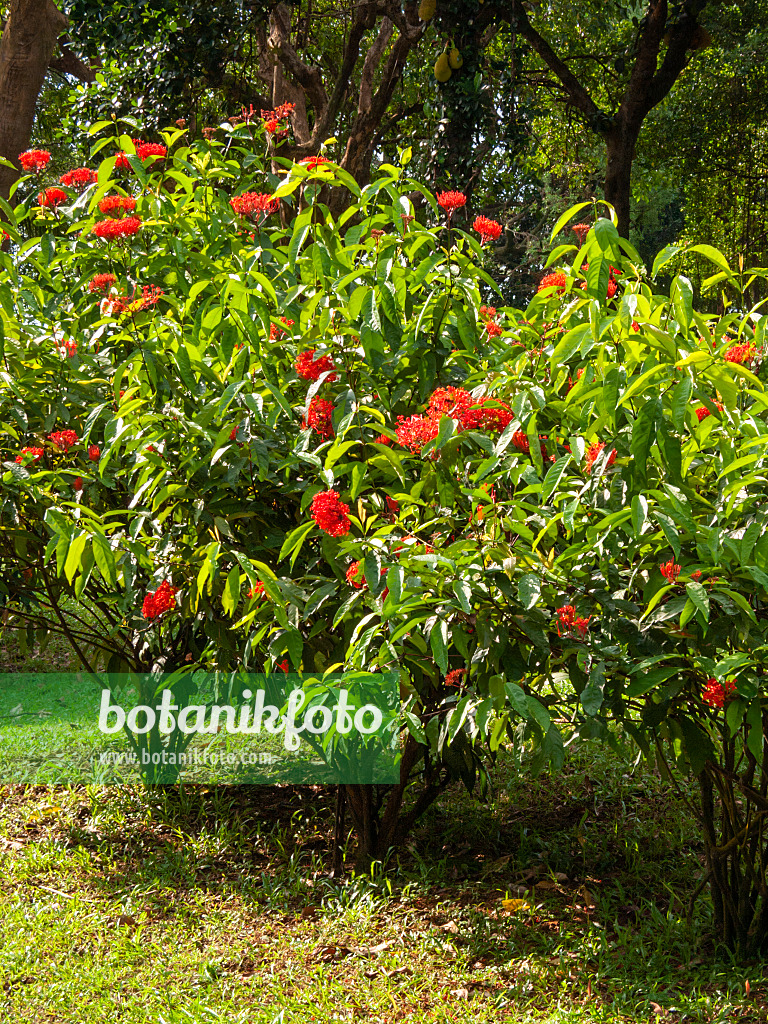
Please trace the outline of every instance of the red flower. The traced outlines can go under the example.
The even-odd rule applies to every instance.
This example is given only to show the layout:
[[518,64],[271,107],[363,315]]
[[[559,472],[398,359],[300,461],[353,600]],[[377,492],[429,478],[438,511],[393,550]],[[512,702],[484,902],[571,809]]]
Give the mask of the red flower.
[[65,452],[68,452],[70,448],[79,442],[79,438],[76,432],[70,429],[55,431],[47,437],[52,443]]
[[483,305],[481,305],[479,310],[481,318],[492,319],[496,317],[497,311],[495,307],[491,307]]
[[485,244],[486,241],[498,239],[503,227],[497,222],[481,215],[477,217],[473,223],[473,229],[479,233],[481,237],[481,244]]
[[16,463],[20,464],[26,462],[25,456],[33,456],[32,462],[37,463],[44,456],[44,449],[40,447],[24,447],[16,458]]
[[562,271],[558,271],[545,275],[541,280],[537,288],[537,293],[549,288],[555,287],[559,292],[564,292],[566,287],[566,274]]
[[51,161],[51,155],[48,151],[40,150],[30,150],[19,154],[18,159],[24,171],[28,172],[33,171],[38,173]]
[[613,277],[609,277],[609,280],[607,286],[607,299],[613,298],[616,293],[617,289],[617,284]]
[[136,153],[140,160],[145,161],[149,156],[165,157],[167,153],[167,147],[158,143],[145,143],[138,140],[133,140],[136,147]]
[[116,283],[116,275],[109,273],[103,273],[94,276],[89,283],[89,292],[106,292],[108,287]]
[[240,216],[250,216],[254,219],[262,214],[267,215],[276,212],[279,207],[279,201],[272,198],[271,194],[251,192],[246,192],[239,196],[233,197],[230,201],[233,211]]
[[290,670],[290,667],[288,659],[284,659],[281,661],[276,663],[276,667],[280,669],[285,673],[288,674]]
[[132,170],[132,168],[128,158],[128,154],[123,151],[117,151],[115,163],[115,169],[119,169]]
[[351,523],[348,515],[349,507],[341,501],[337,492],[333,490],[325,492],[319,492],[313,497],[310,508],[312,517],[320,528],[333,537],[345,535],[350,531]]
[[[593,466],[605,447],[605,442],[595,442],[589,446],[586,455],[586,459],[585,468],[586,472],[591,472]],[[607,465],[612,465],[615,461],[617,454],[616,449],[612,449],[607,461]]]
[[500,336],[502,333],[502,327],[496,321],[489,320],[486,324],[486,328],[487,334],[489,338]]
[[142,614],[146,619],[151,620],[158,617],[171,609],[175,606],[174,598],[178,590],[165,579],[154,593],[147,593],[144,599],[142,607]]
[[314,169],[318,167],[318,165],[329,163],[328,158],[321,156],[309,156],[300,160],[299,164],[306,166],[310,169]]
[[728,348],[724,354],[724,359],[727,361],[742,364],[752,362],[756,356],[756,351],[754,343],[745,343],[743,344],[736,344]]
[[[270,341],[279,340],[284,337],[286,333],[283,329],[279,328],[276,324],[272,323],[270,327]],[[279,319],[287,327],[294,326],[294,321],[281,316]]]
[[69,171],[60,177],[59,183],[68,187],[76,188],[78,191],[89,184],[95,183],[98,177],[96,172],[86,167],[81,167]]
[[395,427],[398,443],[415,454],[419,454],[421,450],[428,442],[436,437],[439,429],[439,419],[432,416],[413,415],[407,418],[399,416]]
[[633,320],[631,326],[633,331],[635,332],[639,332],[641,328],[640,329],[640,325],[637,321]]
[[265,597],[269,599],[269,595],[266,593],[263,582],[259,580],[250,588],[247,594],[248,598],[256,598],[261,599]]
[[334,403],[315,395],[310,403],[306,419],[302,421],[302,429],[311,428],[324,440],[334,437],[334,431],[331,418],[334,408]]
[[530,453],[530,443],[526,435],[522,430],[518,430],[513,434],[512,441],[513,445],[519,450],[525,453]]
[[89,461],[97,462],[100,457],[100,450],[97,445],[93,444],[94,445],[89,445],[87,451]]
[[569,604],[556,610],[557,620],[557,630],[559,636],[574,636],[577,632],[581,639],[587,635],[589,620],[592,616],[585,618],[576,615],[574,606]]
[[79,491],[83,489],[83,481],[81,476],[77,476],[74,481],[73,486],[75,490]]
[[270,134],[274,134],[278,130],[279,124],[278,120],[276,118],[272,118],[272,119],[265,121],[265,127],[266,131]]
[[98,222],[94,226],[92,230],[97,237],[104,238],[110,240],[120,237],[137,234],[142,225],[141,219],[137,215],[120,219],[110,219]]
[[351,563],[346,572],[345,577],[347,582],[356,589],[362,589],[365,585],[365,581],[361,574],[363,566],[362,560]]
[[675,564],[673,559],[668,562],[660,565],[660,571],[663,577],[665,578],[670,582],[675,583],[681,571],[681,566]]
[[237,437],[238,427],[237,425],[232,428],[232,429],[229,436],[230,441],[234,441]]
[[56,209],[60,203],[64,202],[69,198],[67,194],[63,189],[56,187],[51,187],[42,191],[38,197],[38,205],[46,208],[51,207]]
[[117,211],[133,211],[136,206],[136,200],[131,197],[127,197],[116,195],[109,195],[104,197],[98,202],[98,207],[101,213],[105,214],[111,214]]
[[391,514],[396,515],[399,511],[399,503],[390,496],[386,494],[385,498],[385,502],[388,509]]
[[714,678],[708,678],[706,687],[702,690],[702,697],[703,701],[713,707],[721,708],[724,706],[725,700],[735,695],[736,689],[735,680],[726,680],[722,685]]
[[448,191],[437,193],[436,198],[437,202],[443,209],[447,211],[450,217],[455,210],[465,206],[467,199],[463,193],[456,191]]
[[458,668],[460,669],[455,669],[447,673],[445,677],[445,685],[448,687],[457,687],[461,685],[466,675],[466,668]]
[[73,358],[77,352],[77,342],[73,339],[67,339],[64,343],[61,353],[63,357]]
[[701,578],[702,574],[702,570],[695,570],[690,574],[691,578],[692,579],[697,581]]
[[578,224],[572,225],[571,229],[576,236],[579,247],[584,244],[584,240],[589,231],[591,226],[585,223],[580,223]]
[[[334,363],[329,355],[324,355],[314,359],[315,348],[302,352],[296,360],[295,367],[298,374],[302,379],[317,381],[322,373],[334,370]],[[333,382],[339,379],[335,372],[325,379],[329,382]]]

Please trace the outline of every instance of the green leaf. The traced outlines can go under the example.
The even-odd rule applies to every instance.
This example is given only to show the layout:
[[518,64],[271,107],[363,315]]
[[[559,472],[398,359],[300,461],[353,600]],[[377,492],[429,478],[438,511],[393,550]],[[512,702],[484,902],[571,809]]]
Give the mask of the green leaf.
[[523,607],[528,610],[536,604],[541,592],[541,579],[538,575],[532,574],[525,574],[520,579],[518,585],[518,597]]
[[646,478],[646,469],[649,452],[655,437],[657,422],[662,413],[660,400],[656,397],[647,401],[641,410],[633,426],[630,447],[630,453],[633,459],[632,466],[636,486],[644,486]]
[[241,579],[239,566],[235,565],[229,571],[222,596],[222,608],[226,614],[233,615],[239,601],[241,586]]
[[398,604],[401,600],[404,577],[404,570],[399,566],[393,566],[388,570],[386,580],[387,586],[390,592],[388,597],[392,599],[395,604]]
[[641,494],[637,494],[632,499],[631,506],[633,531],[636,538],[641,536],[647,522],[648,514],[648,503],[646,497]]
[[289,553],[294,552],[294,560],[303,542],[316,525],[313,519],[302,524],[289,533],[285,539],[281,548],[277,561],[281,562]]
[[670,293],[676,318],[679,324],[687,331],[692,321],[693,305],[693,290],[690,280],[679,274],[673,281]]
[[547,501],[556,489],[566,469],[572,458],[570,454],[566,454],[551,465],[543,481],[541,497],[543,502]]
[[430,633],[430,644],[436,663],[445,675],[448,671],[447,646],[448,640],[448,623],[439,617],[435,622]]
[[685,416],[692,391],[693,385],[691,378],[685,375],[678,383],[672,391],[671,400],[671,414],[673,425],[678,432],[682,433],[685,425]]
[[680,245],[672,244],[665,247],[656,257],[654,261],[650,277],[655,278],[659,271],[668,263],[672,260],[680,253],[684,251],[685,247]]
[[298,671],[300,669],[303,652],[304,642],[300,632],[291,626],[285,633],[285,640],[286,646],[293,668]]
[[690,600],[702,615],[705,621],[709,621],[709,613],[710,609],[709,598],[703,586],[699,582],[692,581],[686,584],[686,591]]

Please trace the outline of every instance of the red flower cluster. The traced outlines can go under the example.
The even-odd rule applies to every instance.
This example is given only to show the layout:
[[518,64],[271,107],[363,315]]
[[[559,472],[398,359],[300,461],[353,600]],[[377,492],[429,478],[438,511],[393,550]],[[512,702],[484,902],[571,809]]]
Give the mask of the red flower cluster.
[[263,582],[259,580],[248,590],[247,595],[250,599],[256,598],[260,599],[265,598],[269,599],[269,595],[266,593]]
[[74,188],[79,191],[87,185],[97,182],[98,177],[96,172],[86,167],[81,167],[69,171],[60,177],[59,183],[68,187]]
[[320,165],[325,164],[330,162],[328,158],[321,156],[309,156],[300,160],[299,164],[303,165],[311,169],[315,169]]
[[19,154],[18,159],[24,171],[38,173],[51,161],[51,155],[48,151],[40,150],[30,150]]
[[512,419],[512,413],[507,405],[489,397],[476,399],[464,389],[448,386],[437,389],[429,399],[427,411],[424,415],[413,415],[407,418],[400,416],[397,421],[396,430],[398,442],[416,454],[420,452],[424,445],[437,436],[439,429],[439,421],[443,415],[448,415],[459,421],[459,431],[478,429],[483,429],[501,432]]
[[95,445],[89,445],[87,451],[89,461],[97,462],[100,457],[100,450],[98,446],[94,444]]
[[[151,156],[165,157],[167,153],[167,149],[164,145],[156,143],[146,143],[138,139],[133,139],[137,157],[143,162]],[[116,155],[115,169],[120,169],[131,170],[131,165],[128,158],[128,154],[123,151],[119,151]]]
[[439,428],[439,418],[420,415],[413,415],[407,418],[399,416],[395,427],[398,442],[401,446],[407,448],[414,454],[418,454],[426,444],[437,436]]
[[[285,103],[280,105],[273,110],[262,110],[261,115],[266,131],[271,134],[276,133],[281,127],[280,122],[286,121],[294,111],[295,107],[295,103]],[[281,135],[285,133],[287,129],[283,128],[280,133]]]
[[466,203],[467,199],[463,193],[456,191],[448,191],[435,194],[437,202],[443,209],[447,211],[450,217],[455,210],[463,207]]
[[306,418],[302,423],[302,429],[311,428],[325,440],[335,437],[332,422],[332,415],[334,408],[334,403],[315,395],[311,400]]
[[83,489],[83,478],[79,476],[74,479],[73,486],[75,490],[79,491]]
[[591,226],[586,223],[573,224],[571,229],[576,236],[579,247],[582,246]]
[[466,675],[466,668],[458,668],[460,669],[455,669],[447,673],[445,677],[445,685],[448,687],[457,687],[461,685]]
[[246,192],[239,196],[233,197],[230,201],[233,211],[240,216],[250,216],[254,219],[261,215],[268,215],[276,212],[279,207],[279,200],[273,199],[271,195],[266,193]]
[[660,571],[663,577],[673,584],[677,579],[681,571],[681,566],[674,563],[674,559],[660,565]]
[[20,464],[26,461],[24,456],[33,456],[32,462],[35,463],[41,460],[44,454],[44,449],[41,447],[24,447],[16,458],[16,463]]
[[165,579],[154,593],[147,593],[144,599],[142,607],[142,614],[146,619],[151,620],[156,618],[170,610],[175,606],[174,598],[178,590]]
[[325,492],[319,492],[313,497],[310,508],[312,517],[320,528],[333,537],[345,535],[350,531],[351,523],[348,515],[349,506],[342,502],[337,492],[333,490]]
[[[286,332],[273,323],[270,325],[270,341],[274,341],[279,340],[285,336]],[[278,319],[287,327],[294,326],[294,321],[282,316]]]
[[366,585],[364,577],[362,576],[363,568],[363,561],[356,561],[351,563],[346,572],[345,576],[347,583],[357,589],[361,589]]
[[754,343],[744,343],[742,344],[736,344],[728,348],[724,354],[724,359],[727,361],[740,364],[751,363],[756,356],[756,349]]
[[555,287],[559,292],[565,292],[567,278],[563,271],[556,271],[546,275],[541,280],[537,288],[537,293],[549,288]]
[[[315,349],[313,348],[300,354],[296,360],[295,367],[298,374],[303,379],[316,381],[323,373],[334,370],[334,363],[329,355],[324,355],[314,359]],[[329,383],[338,380],[337,374],[333,371],[326,379]]]
[[512,441],[513,445],[519,450],[527,454],[530,452],[530,444],[527,435],[522,430],[518,430],[513,434]]
[[106,215],[111,214],[117,211],[121,212],[132,211],[136,208],[136,200],[131,197],[127,197],[116,195],[109,195],[103,197],[99,202],[98,207],[101,213]]
[[70,429],[52,432],[48,438],[52,443],[67,453],[71,447],[78,443],[80,439],[75,431]]
[[138,157],[144,162],[149,156],[165,157],[167,153],[167,147],[158,143],[145,143],[140,141],[134,140]]
[[459,421],[459,430],[478,429],[487,429],[501,432],[513,418],[511,409],[505,404],[491,397],[474,398],[470,393],[462,389],[450,386],[436,389],[429,400],[427,415],[435,416],[438,421],[446,413]]
[[[595,442],[587,449],[585,466],[586,472],[591,472],[593,466],[605,447],[605,442]],[[612,449],[607,461],[607,465],[612,465],[615,461],[617,454],[616,449]]]
[[94,234],[101,238],[112,240],[120,237],[136,235],[142,226],[141,218],[134,216],[117,219],[110,219],[98,222],[94,226],[92,230]]
[[690,575],[692,580],[698,581],[701,577],[702,575],[702,571],[700,570],[694,570]]
[[155,305],[164,292],[156,286],[143,286],[141,295],[137,296],[136,291],[131,295],[117,296],[103,300],[102,305],[102,315],[107,313],[115,317],[124,312],[135,313]]
[[102,273],[94,276],[89,283],[89,291],[93,293],[98,292],[106,292],[109,287],[116,283],[116,275],[109,273]]
[[726,680],[722,685],[714,678],[708,678],[706,687],[702,690],[702,697],[703,701],[713,707],[723,708],[725,700],[735,695],[736,689],[735,680]]
[[577,617],[574,606],[569,604],[556,610],[557,620],[557,630],[559,636],[576,636],[576,633],[581,638],[587,635],[588,629],[589,618]]
[[481,215],[477,217],[473,223],[473,229],[480,234],[481,245],[488,241],[498,239],[503,227],[497,222]]
[[60,204],[68,199],[68,195],[63,189],[56,187],[51,187],[42,191],[38,197],[38,206],[56,209]]
[[640,329],[640,325],[637,321],[633,320],[631,326],[632,330],[635,332],[639,332],[641,328]]
[[480,316],[484,318],[487,334],[489,338],[501,335],[503,329],[496,319],[497,312],[494,307],[480,306]]
[[[699,406],[694,410],[698,420],[700,422],[707,417],[711,415],[711,411],[704,406]],[[719,402],[715,402],[717,408],[721,413],[723,410],[723,405]]]

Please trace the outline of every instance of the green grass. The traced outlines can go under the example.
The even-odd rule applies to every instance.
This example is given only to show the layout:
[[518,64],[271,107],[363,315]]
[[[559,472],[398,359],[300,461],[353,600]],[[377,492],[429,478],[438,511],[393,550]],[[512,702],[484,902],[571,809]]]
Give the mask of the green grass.
[[[689,928],[686,907],[700,875],[702,850],[695,824],[653,771],[594,748],[571,755],[558,777],[518,778],[510,764],[498,766],[496,806],[483,805],[452,789],[432,808],[389,872],[335,880],[329,877],[333,795],[317,788],[224,787],[166,790],[6,787],[0,798],[0,1019],[4,1022],[257,1024],[367,1020],[378,1022],[634,1022],[639,1021],[754,1022],[767,1020],[768,977],[762,964],[736,964],[711,942],[709,902],[700,896]],[[504,898],[520,901],[505,910]]]

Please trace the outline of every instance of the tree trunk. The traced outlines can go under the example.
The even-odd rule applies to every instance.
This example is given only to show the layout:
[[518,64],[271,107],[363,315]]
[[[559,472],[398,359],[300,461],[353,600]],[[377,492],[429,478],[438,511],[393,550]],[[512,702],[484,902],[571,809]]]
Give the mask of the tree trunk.
[[[69,21],[50,0],[11,0],[9,14],[0,44],[0,155],[12,161],[18,169],[18,155],[28,148],[33,127],[36,103],[59,36],[67,27]],[[7,200],[13,183],[18,177],[19,171],[8,167],[0,166],[0,194]]]
[[604,187],[604,198],[615,208],[618,218],[618,231],[620,236],[628,239],[630,224],[630,207],[632,166],[639,129],[630,128],[620,122],[606,135],[606,169]]

